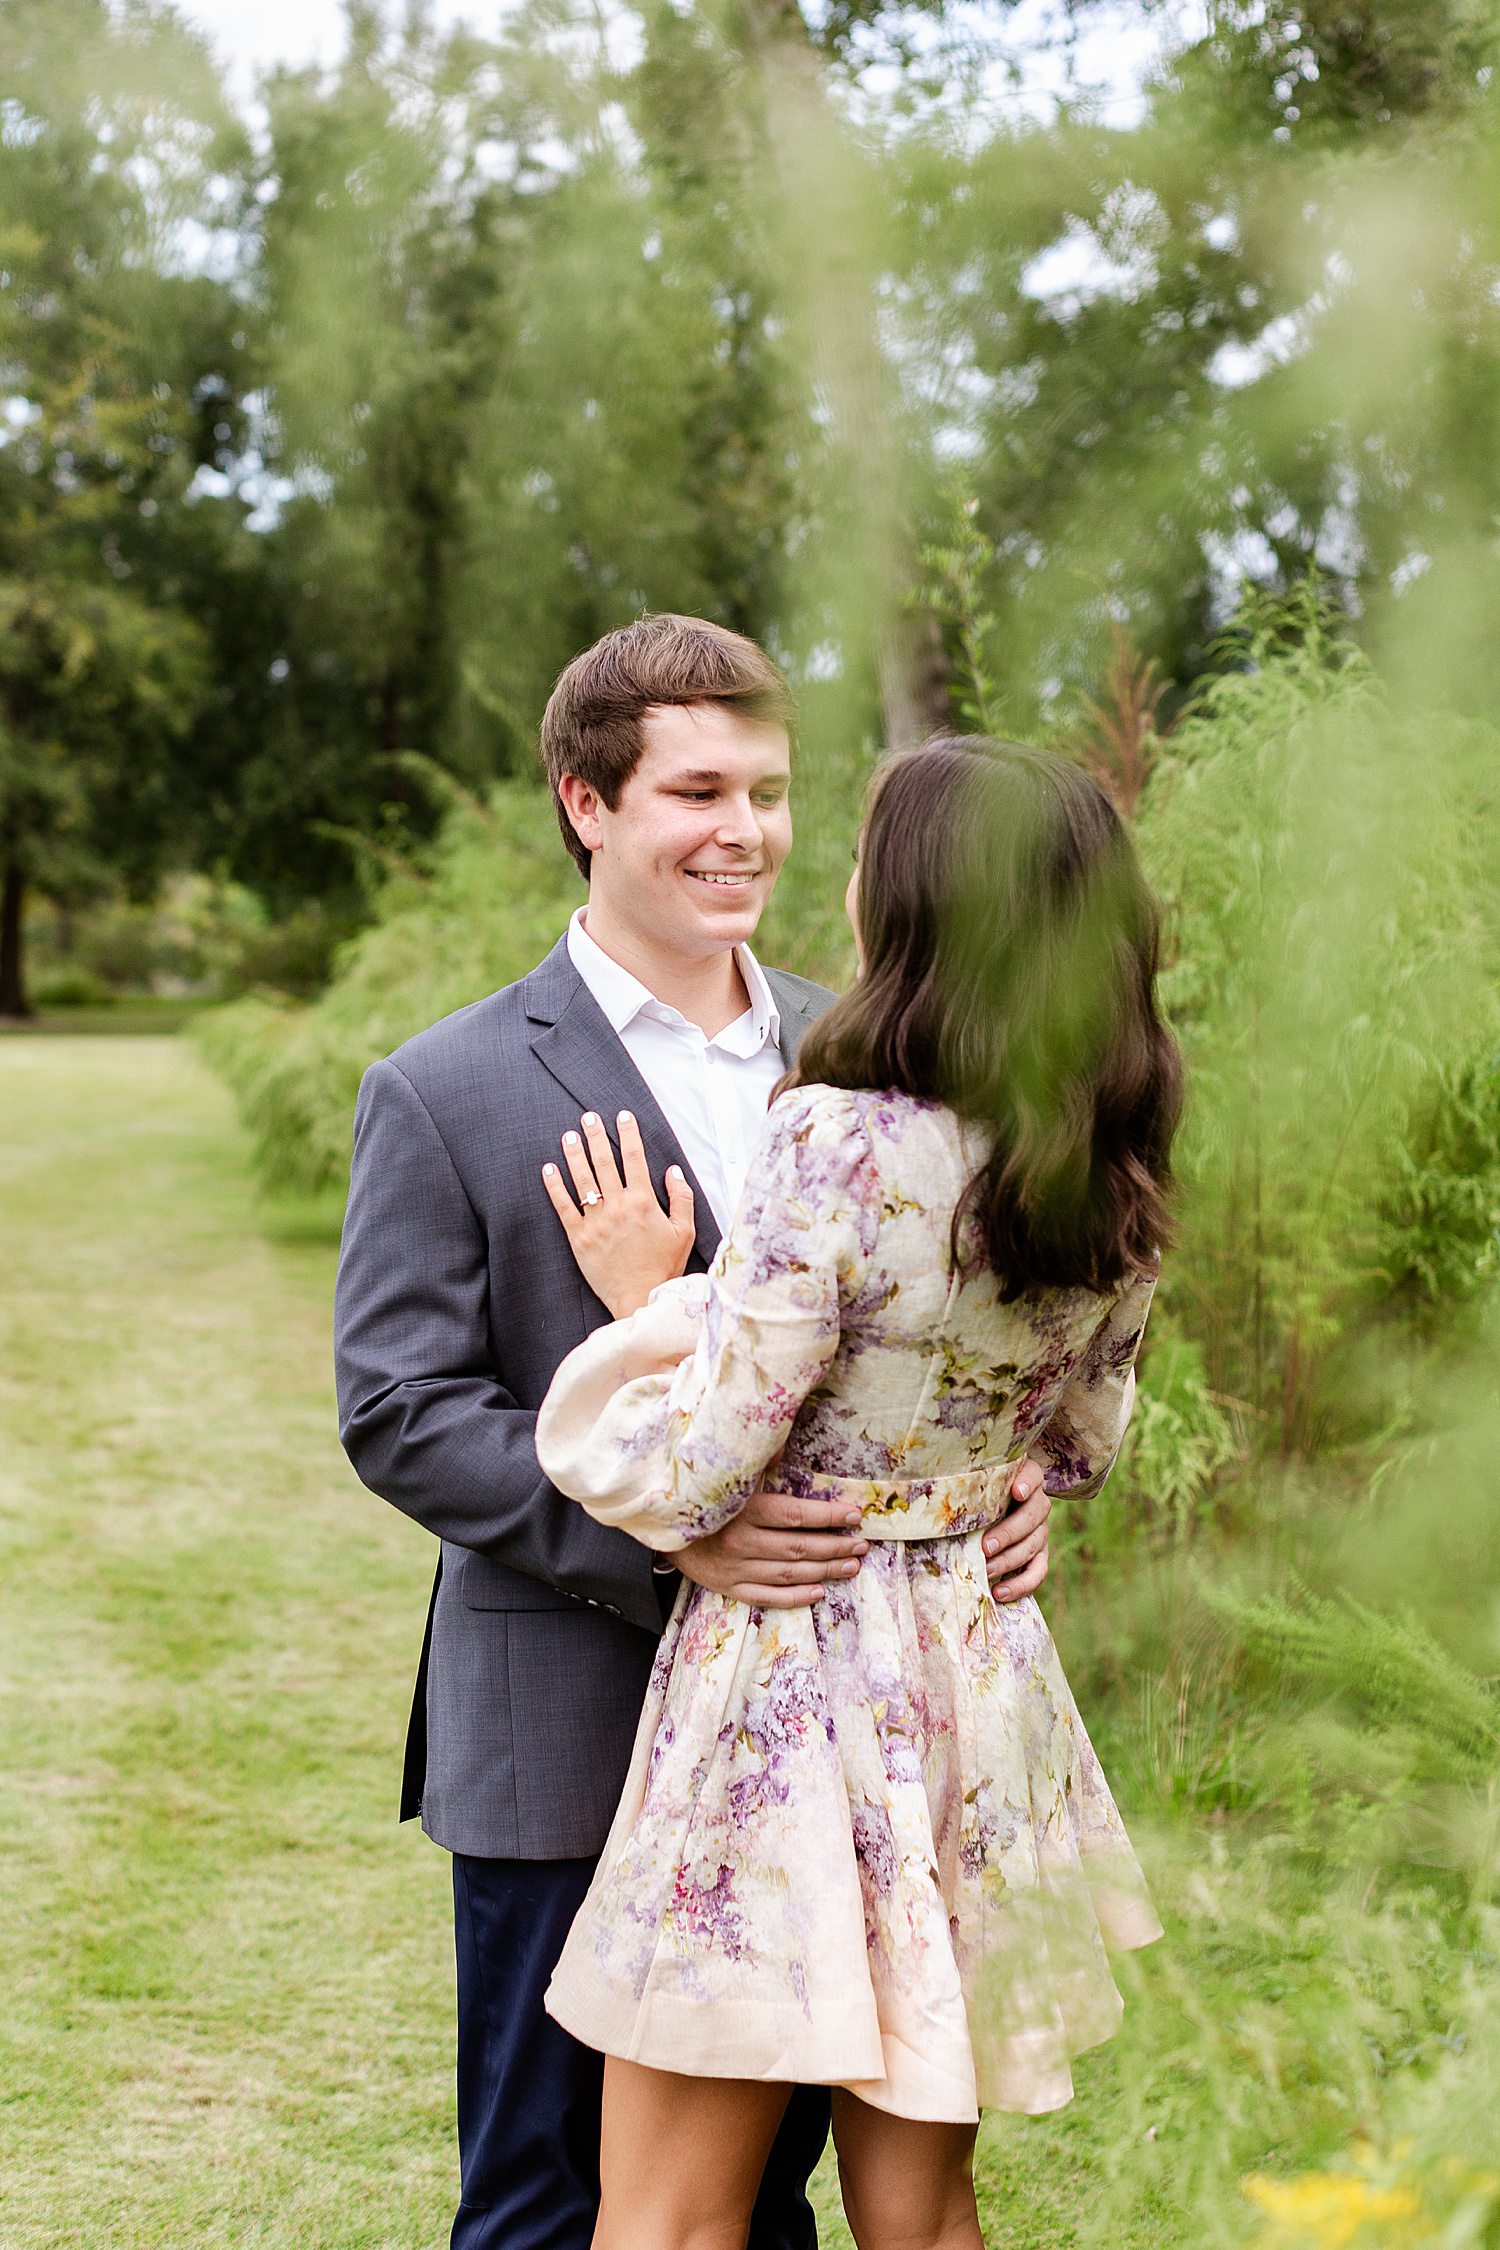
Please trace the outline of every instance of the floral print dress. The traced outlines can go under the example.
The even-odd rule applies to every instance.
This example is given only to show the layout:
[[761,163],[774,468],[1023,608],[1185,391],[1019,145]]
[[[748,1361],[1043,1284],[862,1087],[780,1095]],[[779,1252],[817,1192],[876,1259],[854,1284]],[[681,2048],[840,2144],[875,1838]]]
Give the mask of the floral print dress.
[[1133,1403],[1133,1368],[1154,1280],[1142,1276],[1111,1296],[1043,1288],[1004,1304],[989,1273],[957,1270],[950,1245],[955,1208],[983,1150],[946,1107],[904,1095],[801,1087],[776,1101],[737,1212],[709,1274],[666,1284],[632,1317],[597,1332],[563,1362],[537,1422],[537,1453],[549,1477],[597,1517],[667,1554],[722,1528],[760,1485],[856,1500],[871,1547],[857,1575],[810,1608],[756,1609],[685,1582],[660,1647],[618,1816],[546,1996],[551,2015],[590,2047],[676,2073],[842,2085],[876,2107],[915,2119],[973,2121],[982,2105],[1041,2113],[1071,2098],[1070,2056],[1112,2035],[1122,2009],[1101,1942],[1136,1948],[1161,1934],[1143,1879],[1035,1601],[999,1607],[989,1595],[981,1533],[1005,1511],[1013,1469],[1029,1452],[1060,1499],[1096,1492],[1114,1461]]

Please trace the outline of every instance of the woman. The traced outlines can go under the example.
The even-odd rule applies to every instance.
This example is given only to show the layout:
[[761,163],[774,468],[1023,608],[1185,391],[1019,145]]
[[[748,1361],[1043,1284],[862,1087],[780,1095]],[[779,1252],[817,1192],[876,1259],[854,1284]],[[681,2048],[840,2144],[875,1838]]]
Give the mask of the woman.
[[981,2106],[1045,2112],[1071,2098],[1070,2055],[1111,2035],[1122,2007],[1100,1945],[1143,1946],[1161,1929],[1035,1602],[1000,1609],[989,1596],[981,1541],[1029,1452],[1059,1497],[1094,1493],[1111,1467],[1132,1408],[1135,1359],[1165,1237],[1169,1146],[1179,1103],[1179,1060],[1155,1009],[1156,915],[1117,815],[1082,770],[1044,752],[947,737],[887,762],[874,787],[848,903],[861,955],[857,984],[808,1031],[710,1275],[633,1288],[590,1261],[587,1220],[569,1208],[569,1231],[591,1284],[623,1314],[563,1362],[537,1424],[542,1466],[594,1515],[667,1554],[723,1526],[772,1469],[779,1488],[855,1499],[869,1550],[857,1573],[810,1610],[752,1609],[685,1583],[664,1638],[619,1815],[547,1995],[553,2016],[606,2057],[599,2250],[740,2250],[763,2161],[792,2083],[829,2083],[845,2207],[859,2250],[979,2250],[971,2161]]

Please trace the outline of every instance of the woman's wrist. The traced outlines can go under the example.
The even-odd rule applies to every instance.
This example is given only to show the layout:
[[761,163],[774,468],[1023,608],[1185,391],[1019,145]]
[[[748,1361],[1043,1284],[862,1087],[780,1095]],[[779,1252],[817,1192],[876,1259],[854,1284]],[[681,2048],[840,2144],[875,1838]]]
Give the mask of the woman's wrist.
[[642,1309],[657,1289],[667,1282],[681,1277],[682,1265],[666,1273],[658,1272],[650,1276],[623,1280],[605,1296],[602,1289],[597,1291],[614,1319],[621,1320]]

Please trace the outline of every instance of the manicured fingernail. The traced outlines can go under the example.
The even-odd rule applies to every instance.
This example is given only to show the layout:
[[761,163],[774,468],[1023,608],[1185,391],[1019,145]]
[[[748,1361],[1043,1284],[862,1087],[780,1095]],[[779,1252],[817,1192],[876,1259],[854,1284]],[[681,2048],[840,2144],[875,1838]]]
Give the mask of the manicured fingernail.
[[564,1136],[564,1145],[571,1147],[576,1147],[580,1145],[580,1137],[576,1132],[568,1131]]
[[584,1115],[582,1122],[585,1126],[593,1126],[599,1124],[600,1120],[597,1113],[589,1112]]
[[684,1175],[680,1167],[674,1164],[668,1168],[667,1177],[674,1180],[682,1180]]
[[861,1512],[857,1509],[852,1509],[845,1513],[843,1520],[848,1525],[857,1525],[861,1520]]
[[557,1168],[553,1163],[549,1163],[543,1166],[544,1177],[553,1178],[557,1177]]
[[630,1124],[634,1123],[633,1114],[627,1110],[621,1110],[617,1116],[617,1122],[621,1124]]

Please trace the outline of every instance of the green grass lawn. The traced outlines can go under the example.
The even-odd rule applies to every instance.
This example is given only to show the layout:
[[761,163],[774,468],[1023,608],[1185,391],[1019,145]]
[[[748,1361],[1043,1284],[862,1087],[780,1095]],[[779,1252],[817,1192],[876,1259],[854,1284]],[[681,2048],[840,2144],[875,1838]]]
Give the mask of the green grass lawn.
[[0,1018],[0,1038],[46,1036],[73,1037],[103,1033],[111,1036],[174,1033],[188,1024],[211,1003],[196,999],[172,1000],[137,994],[101,1005],[76,1006],[64,1009],[43,1009],[29,1019]]
[[0,2244],[410,2246],[443,2241],[452,2185],[447,1863],[393,1816],[399,1746],[432,1558],[426,1536],[361,1491],[337,1449],[329,1386],[330,1244],[268,1241],[258,1226],[227,1099],[186,1044],[167,1037],[9,1039],[0,1059],[0,1668],[5,1686],[0,1945]]
[[[228,1099],[185,1041],[61,1036],[0,1044],[0,1652],[5,1737],[0,1825],[0,2245],[306,2246],[306,2250],[440,2250],[453,2196],[448,1872],[441,1853],[394,1818],[400,1743],[432,1562],[428,1538],[360,1489],[337,1448],[329,1376],[333,1247],[325,1220],[298,1226],[255,1205]],[[1109,2051],[1080,2063],[1080,2100],[1052,2121],[999,2120],[986,2129],[984,2179],[990,2241],[1014,2250],[1062,2250],[1095,2202],[1131,2074]],[[1156,2225],[1148,2198],[1129,2228],[1133,2246],[1183,2238]],[[836,2250],[849,2238],[830,2217],[823,2241]]]

